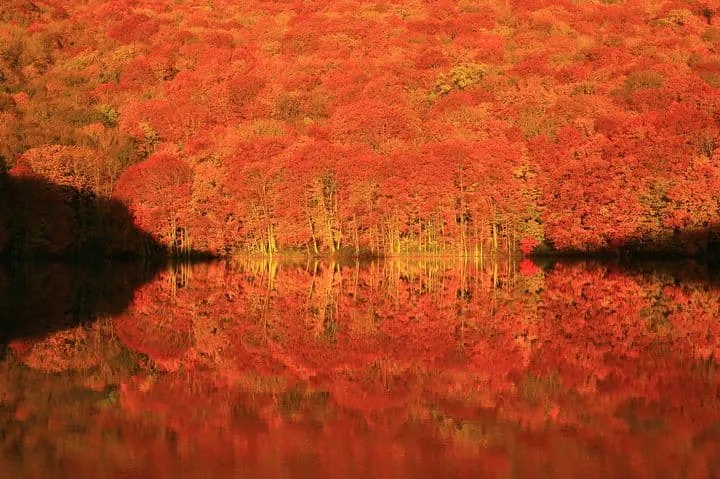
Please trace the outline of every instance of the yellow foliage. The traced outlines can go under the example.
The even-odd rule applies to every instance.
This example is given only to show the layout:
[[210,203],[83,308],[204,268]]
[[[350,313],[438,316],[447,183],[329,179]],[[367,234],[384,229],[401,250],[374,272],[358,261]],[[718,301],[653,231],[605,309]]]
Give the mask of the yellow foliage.
[[80,72],[97,62],[100,55],[97,52],[87,51],[68,59],[58,62],[58,66],[63,70],[75,72]]
[[710,27],[702,34],[701,38],[705,41],[711,43],[720,43],[720,27]]
[[239,123],[235,131],[239,138],[243,141],[251,141],[260,137],[282,137],[286,135],[286,127],[284,121],[275,119],[256,119],[254,120],[244,121]]
[[685,9],[674,9],[676,10],[671,10],[663,17],[658,19],[657,22],[659,25],[671,27],[684,26],[693,16],[692,11]]
[[637,90],[657,88],[661,87],[664,82],[664,77],[661,73],[651,70],[644,70],[631,73],[626,79],[624,85],[624,89],[629,93]]
[[452,68],[448,74],[441,74],[438,78],[430,93],[430,98],[433,100],[448,94],[453,90],[460,90],[468,88],[477,84],[487,75],[489,69],[485,64],[465,63]]

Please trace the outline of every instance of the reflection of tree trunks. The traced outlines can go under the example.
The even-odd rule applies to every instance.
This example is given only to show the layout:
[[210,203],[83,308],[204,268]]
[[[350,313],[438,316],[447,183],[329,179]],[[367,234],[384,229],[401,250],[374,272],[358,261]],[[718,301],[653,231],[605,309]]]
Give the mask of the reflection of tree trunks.
[[337,320],[339,304],[339,299],[342,282],[341,271],[338,264],[334,262],[330,262],[325,269],[318,274],[318,262],[315,262],[312,274],[310,289],[308,294],[307,305],[308,310],[311,316],[314,332],[317,337],[323,337],[329,341],[334,343],[337,330]]
[[265,290],[262,296],[260,318],[263,336],[266,341],[270,341],[270,331],[268,319],[271,311],[272,301],[271,302],[272,280],[270,274],[270,267],[268,264],[268,276]]
[[275,280],[277,275],[278,269],[278,263],[271,259],[268,263],[268,286],[269,290],[275,290]]
[[358,289],[360,269],[360,264],[359,259],[356,258],[356,259],[353,272],[353,298],[356,299],[358,298]]
[[315,280],[317,275],[319,262],[317,260],[313,260],[313,263],[311,271],[311,282],[308,294],[307,301],[308,309],[314,293],[315,287]]
[[188,263],[181,260],[181,261],[173,263],[171,269],[169,270],[168,281],[170,288],[169,288],[174,296],[178,290],[188,286],[192,275],[192,266]]

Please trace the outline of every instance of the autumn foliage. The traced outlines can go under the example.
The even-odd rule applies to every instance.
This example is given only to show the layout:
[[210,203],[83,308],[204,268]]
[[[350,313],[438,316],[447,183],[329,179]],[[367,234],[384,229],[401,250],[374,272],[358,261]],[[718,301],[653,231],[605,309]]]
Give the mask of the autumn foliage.
[[[699,252],[716,236],[719,140],[720,32],[713,3],[693,1],[651,2],[639,0],[588,2],[550,1],[330,2],[320,5],[300,2],[108,1],[46,1],[6,0],[0,8],[0,157],[10,171],[31,171],[45,179],[123,201],[139,226],[172,251],[180,253],[195,249],[217,253],[240,251],[269,254],[290,249],[314,254],[348,252],[393,255],[404,253],[479,255],[489,251],[530,252],[536,247],[583,251],[621,248]],[[60,236],[47,250],[63,249]]]
[[[224,474],[239,470],[268,477],[335,477],[340,470],[346,477],[405,477],[421,470],[433,476],[475,477],[479,467],[487,477],[537,477],[552,471],[552,477],[605,476],[657,477],[679,469],[696,478],[717,473],[718,372],[715,358],[720,354],[720,292],[702,264],[631,270],[604,264],[558,264],[548,273],[531,264],[399,260],[364,264],[315,263],[292,265],[263,262],[174,265],[137,289],[128,309],[49,334],[12,340],[9,358],[0,363],[0,424],[6,433],[0,440],[0,465],[21,475],[29,470],[63,470],[83,477],[131,470],[138,474]],[[56,301],[76,301],[70,287]]]

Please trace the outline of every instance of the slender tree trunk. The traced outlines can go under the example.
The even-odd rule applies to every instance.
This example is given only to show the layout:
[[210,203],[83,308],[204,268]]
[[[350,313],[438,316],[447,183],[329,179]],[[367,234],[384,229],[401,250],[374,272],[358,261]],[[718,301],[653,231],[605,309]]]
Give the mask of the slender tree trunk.
[[311,216],[309,214],[308,219],[308,220],[310,228],[313,251],[316,256],[319,254],[317,238],[315,232],[315,226]]
[[355,214],[353,214],[353,226],[355,241],[355,253],[356,257],[359,257],[360,253],[359,240],[359,235],[358,228],[357,219]]
[[494,253],[497,253],[498,247],[498,231],[497,224],[495,220],[493,220],[492,225],[492,248]]

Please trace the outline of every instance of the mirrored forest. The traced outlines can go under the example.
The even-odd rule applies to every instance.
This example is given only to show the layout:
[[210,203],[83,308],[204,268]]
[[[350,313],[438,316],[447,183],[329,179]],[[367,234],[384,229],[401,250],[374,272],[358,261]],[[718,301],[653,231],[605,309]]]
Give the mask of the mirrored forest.
[[[82,296],[75,287],[56,287],[53,311],[13,308],[14,301],[47,309],[44,303],[11,295],[14,278],[4,273],[2,302],[23,322],[64,315],[79,308],[99,312],[93,320],[14,336],[0,365],[0,467],[20,476],[51,469],[60,476],[208,474],[313,477],[393,477],[417,474],[461,478],[481,472],[485,477],[604,477],[610,476],[661,477],[683,470],[692,478],[717,474],[720,377],[716,362],[720,346],[718,278],[700,262],[620,264],[573,262],[540,267],[533,263],[486,263],[436,259],[337,263],[220,262],[170,265],[138,286],[124,310],[98,306],[98,291]],[[46,270],[44,277],[69,278],[67,271]],[[28,294],[46,294],[47,288],[26,287]],[[110,278],[139,277],[124,269]]]
[[3,0],[0,4],[0,471],[12,477],[498,477],[720,477],[720,325],[720,148],[720,8],[705,0],[373,0],[368,2],[164,0]]

